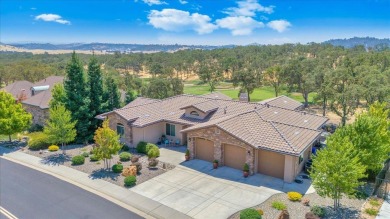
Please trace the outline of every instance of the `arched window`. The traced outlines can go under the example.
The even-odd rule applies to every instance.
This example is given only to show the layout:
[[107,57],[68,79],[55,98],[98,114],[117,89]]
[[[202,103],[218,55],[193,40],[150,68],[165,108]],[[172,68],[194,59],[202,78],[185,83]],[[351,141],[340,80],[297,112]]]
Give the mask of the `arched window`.
[[191,110],[190,115],[196,116],[199,116],[199,113],[196,111],[192,111]]
[[121,138],[124,134],[124,125],[120,123],[117,123],[117,134],[121,135],[120,136]]

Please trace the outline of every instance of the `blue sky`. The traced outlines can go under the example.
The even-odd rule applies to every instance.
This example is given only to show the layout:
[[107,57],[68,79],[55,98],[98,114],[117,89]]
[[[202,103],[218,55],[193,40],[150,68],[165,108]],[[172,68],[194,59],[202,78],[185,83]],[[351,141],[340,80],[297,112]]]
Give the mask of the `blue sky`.
[[154,44],[204,44],[213,45],[236,44],[244,45],[253,43],[268,44],[320,42],[333,38],[365,37],[390,38],[390,0],[298,0],[280,0],[276,1],[264,0],[82,0],[0,0],[0,42],[17,42],[63,43],[84,42],[131,43]]

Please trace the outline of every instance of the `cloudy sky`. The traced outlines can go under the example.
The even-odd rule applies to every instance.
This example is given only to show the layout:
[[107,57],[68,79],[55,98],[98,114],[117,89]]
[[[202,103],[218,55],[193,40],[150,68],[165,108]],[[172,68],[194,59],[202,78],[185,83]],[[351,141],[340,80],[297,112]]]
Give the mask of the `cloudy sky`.
[[15,42],[65,43],[84,42],[132,43],[151,44],[201,44],[213,45],[236,44],[244,45],[253,43],[268,44],[320,42],[333,38],[365,37],[390,38],[390,0],[268,0],[94,0],[0,0],[0,41],[6,43]]

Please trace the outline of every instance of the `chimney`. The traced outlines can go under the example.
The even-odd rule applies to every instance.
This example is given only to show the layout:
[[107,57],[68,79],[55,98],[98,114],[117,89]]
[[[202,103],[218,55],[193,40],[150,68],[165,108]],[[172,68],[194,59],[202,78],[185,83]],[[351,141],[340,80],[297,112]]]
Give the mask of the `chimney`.
[[265,103],[266,107],[269,108],[269,104],[267,103]]
[[224,110],[224,114],[228,113],[227,112],[227,107],[225,107]]
[[239,101],[244,102],[248,102],[249,97],[248,99],[248,93],[240,93],[239,100]]

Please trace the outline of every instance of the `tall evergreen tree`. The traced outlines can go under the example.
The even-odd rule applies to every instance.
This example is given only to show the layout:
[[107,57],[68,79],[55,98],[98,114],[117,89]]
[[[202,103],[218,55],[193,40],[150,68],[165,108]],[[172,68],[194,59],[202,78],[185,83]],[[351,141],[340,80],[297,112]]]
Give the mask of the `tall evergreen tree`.
[[90,100],[89,111],[91,114],[90,121],[89,134],[91,134],[91,139],[94,132],[98,127],[100,122],[94,117],[97,115],[101,113],[102,113],[102,103],[103,87],[102,76],[100,66],[94,54],[90,60],[88,67],[88,76],[89,96]]
[[77,121],[76,125],[77,135],[76,141],[82,143],[87,143],[92,136],[89,132],[90,121],[91,115],[89,107],[90,102],[87,87],[83,73],[83,66],[75,52],[73,52],[71,59],[66,68],[66,77],[64,82],[64,86],[67,99],[65,106],[71,112],[73,121]]
[[115,110],[113,109],[120,108],[120,94],[118,88],[118,86],[114,79],[111,77],[109,77],[105,79],[104,86],[105,84],[103,95],[103,109],[105,112]]

